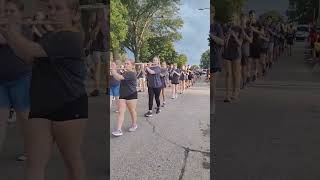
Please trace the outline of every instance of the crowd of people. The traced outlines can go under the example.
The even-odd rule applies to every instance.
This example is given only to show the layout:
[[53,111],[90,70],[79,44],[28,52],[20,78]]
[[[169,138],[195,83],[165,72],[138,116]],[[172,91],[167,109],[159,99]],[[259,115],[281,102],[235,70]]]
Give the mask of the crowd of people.
[[118,136],[123,135],[122,126],[126,109],[130,112],[132,123],[131,127],[129,129],[130,132],[134,132],[138,128],[137,121],[137,114],[136,109],[138,97],[138,92],[148,92],[148,111],[143,115],[146,117],[152,117],[153,115],[154,99],[156,103],[155,113],[159,114],[162,108],[166,106],[166,88],[171,88],[171,98],[174,99],[178,98],[178,94],[183,94],[186,90],[188,88],[194,85],[199,76],[199,72],[189,66],[184,65],[179,69],[176,64],[172,64],[168,67],[165,61],[160,62],[159,57],[154,57],[151,63],[137,63],[135,64],[133,60],[128,59],[125,61],[123,66],[116,65],[116,63],[111,61],[109,83],[110,108],[112,104],[112,100],[116,102],[117,126],[111,135]]
[[2,7],[0,17],[0,54],[1,58],[0,65],[0,153],[3,148],[3,144],[6,138],[6,132],[8,116],[12,115],[14,110],[24,141],[24,156],[19,156],[18,160],[25,160],[25,180],[45,180],[45,172],[54,144],[57,145],[67,168],[69,179],[78,180],[84,180],[86,176],[85,164],[82,156],[81,149],[88,117],[88,98],[85,85],[85,80],[87,76],[85,58],[85,49],[89,49],[96,59],[102,56],[101,51],[107,50],[106,43],[104,37],[106,26],[106,7],[96,10],[94,25],[90,26],[89,35],[86,34],[82,25],[80,8],[78,0],[49,0],[46,4],[47,8],[40,12],[34,12],[35,16],[30,18],[26,15],[25,4],[19,0],[1,0]]
[[211,7],[211,21],[210,36],[211,56],[210,73],[213,80],[213,87],[212,91],[214,97],[215,91],[215,84],[216,74],[223,70],[225,73],[225,84],[226,90],[224,102],[228,103],[233,102],[238,102],[240,99],[240,89],[245,89],[250,84],[255,82],[256,80],[261,79],[270,71],[274,64],[282,54],[292,55],[292,45],[294,44],[295,36],[295,27],[291,24],[273,20],[271,16],[265,18],[261,18],[257,20],[255,11],[251,10],[248,14],[242,13],[234,13],[229,23],[222,24],[215,20],[215,7]]

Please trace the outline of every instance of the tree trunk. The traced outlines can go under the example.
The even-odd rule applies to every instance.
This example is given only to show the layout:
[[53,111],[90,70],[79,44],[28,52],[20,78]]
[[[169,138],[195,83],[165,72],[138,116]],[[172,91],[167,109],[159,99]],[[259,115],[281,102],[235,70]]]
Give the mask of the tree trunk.
[[113,57],[114,61],[118,63],[118,61],[122,60],[121,59],[120,57],[119,50],[117,48],[113,48]]

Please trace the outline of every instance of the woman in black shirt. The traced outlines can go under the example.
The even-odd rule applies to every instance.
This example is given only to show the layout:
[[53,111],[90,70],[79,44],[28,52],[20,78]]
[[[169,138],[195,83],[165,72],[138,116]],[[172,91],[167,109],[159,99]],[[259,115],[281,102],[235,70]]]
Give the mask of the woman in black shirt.
[[[241,63],[241,56],[242,36],[242,32],[240,26],[240,20],[238,14],[234,14],[233,16],[233,20],[232,25],[229,29],[226,40],[224,52],[225,63],[226,75],[226,96],[224,102],[231,102],[231,98],[237,101],[239,99],[240,83],[241,71],[240,73]],[[232,87],[232,97],[230,93]]]
[[180,78],[179,80],[181,72],[177,67],[177,66],[176,62],[173,66],[173,67],[170,72],[171,79],[172,89],[172,99],[174,99],[178,97],[178,88],[177,88],[180,82]]
[[29,63],[33,63],[31,86],[30,94],[31,98],[31,107],[30,118],[25,125],[25,134],[27,159],[26,164],[26,180],[43,180],[45,177],[45,168],[49,159],[50,159],[52,147],[56,143],[68,168],[67,168],[69,176],[73,179],[81,180],[85,179],[85,169],[81,151],[82,142],[88,117],[88,99],[86,93],[84,81],[85,75],[85,66],[81,57],[82,53],[83,34],[79,28],[79,22],[75,21],[80,16],[77,2],[73,0],[49,0],[48,5],[48,12],[50,20],[62,23],[54,26],[55,30],[39,39],[38,44],[23,37],[21,33],[17,30],[17,26],[13,21],[9,21],[8,28],[1,28],[0,31],[5,37],[8,43],[14,51],[17,56]]
[[166,62],[164,62],[166,61],[162,62],[161,72],[160,75],[163,87],[162,85],[162,89],[161,92],[163,101],[162,106],[163,107],[164,107],[166,103],[165,98],[165,89],[167,86],[166,79],[168,75],[168,72]]
[[137,81],[136,72],[133,70],[135,66],[134,65],[133,61],[127,60],[126,59],[124,66],[125,70],[122,74],[118,73],[116,68],[116,64],[114,63],[111,64],[111,72],[114,78],[120,81],[120,94],[118,106],[119,107],[119,111],[117,119],[118,120],[117,125],[117,129],[111,133],[115,136],[119,136],[123,135],[122,128],[122,126],[126,109],[127,107],[129,111],[131,116],[132,121],[132,125],[129,129],[130,132],[133,132],[138,128],[137,123],[137,115],[136,108],[138,96],[137,89],[136,90],[137,85]]

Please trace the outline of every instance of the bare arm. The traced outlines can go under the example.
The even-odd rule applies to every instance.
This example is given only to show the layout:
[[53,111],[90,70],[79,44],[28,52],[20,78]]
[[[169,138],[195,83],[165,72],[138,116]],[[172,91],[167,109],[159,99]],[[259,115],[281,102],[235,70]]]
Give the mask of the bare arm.
[[235,38],[235,42],[236,41],[238,45],[242,45],[243,40],[240,38],[238,38],[234,32],[233,30],[231,33],[231,35]]
[[43,48],[37,43],[34,42],[29,40],[23,36],[21,32],[20,33],[17,29],[11,28],[8,30],[4,30],[2,29],[0,30],[6,40],[8,44],[12,49],[18,57],[19,57],[23,60],[28,63],[32,63],[34,60],[34,58],[41,57],[47,57],[47,55]]
[[112,69],[111,71],[112,75],[115,79],[119,81],[124,80],[124,77],[115,70],[117,69]]
[[146,67],[146,71],[147,71],[151,74],[155,74],[155,71],[151,69],[148,67]]
[[224,40],[223,39],[218,37],[211,34],[210,35],[211,39],[217,44],[221,45],[222,47],[224,44]]

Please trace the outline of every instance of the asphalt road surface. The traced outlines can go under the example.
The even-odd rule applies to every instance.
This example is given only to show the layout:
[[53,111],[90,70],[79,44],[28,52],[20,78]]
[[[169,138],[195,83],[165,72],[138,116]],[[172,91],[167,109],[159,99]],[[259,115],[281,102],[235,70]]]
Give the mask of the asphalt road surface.
[[217,98],[215,127],[214,138],[216,155],[215,164],[215,180],[316,180],[320,179],[320,173],[319,169],[320,157],[320,72],[312,72],[312,67],[303,62],[303,43],[297,43],[294,47],[294,52],[292,57],[282,56],[279,62],[277,62],[264,80],[260,80],[249,88],[241,91],[241,99],[239,103],[231,104],[227,104],[223,102],[224,93],[223,82],[223,78],[220,78]]
[[[210,121],[210,109],[209,105],[210,101],[210,85],[202,81],[194,86],[186,90],[185,94],[181,95],[175,100],[170,99],[170,89],[166,90],[167,103],[166,107],[162,108],[161,113],[147,119],[143,116],[147,109],[147,93],[139,93],[138,108],[137,107],[138,117],[138,130],[132,133],[127,130],[131,124],[129,113],[126,113],[124,127],[124,135],[120,137],[111,137],[110,147],[111,155],[111,179],[116,180],[208,180],[210,172],[210,162],[209,158],[210,146]],[[116,113],[111,114],[110,131],[116,126]]]

